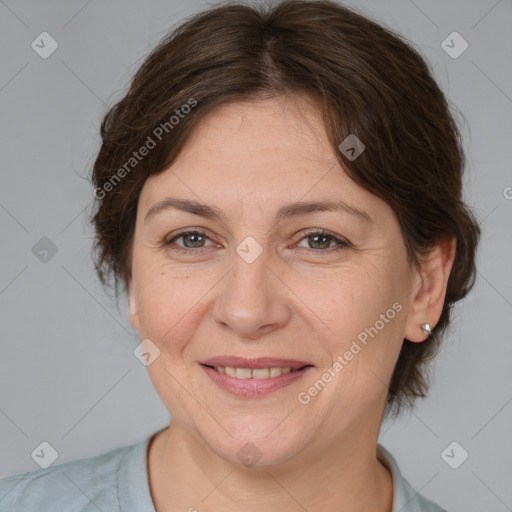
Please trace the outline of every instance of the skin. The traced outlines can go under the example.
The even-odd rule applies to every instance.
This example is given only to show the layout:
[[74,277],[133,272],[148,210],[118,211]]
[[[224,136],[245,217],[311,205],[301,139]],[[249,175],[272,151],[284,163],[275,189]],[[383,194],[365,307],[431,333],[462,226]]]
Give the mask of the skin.
[[[201,120],[180,155],[167,170],[146,180],[138,204],[129,290],[130,322],[143,339],[151,339],[161,353],[147,368],[153,384],[172,417],[172,424],[154,436],[147,453],[150,489],[157,511],[278,511],[392,511],[392,481],[389,471],[375,456],[389,382],[404,338],[420,343],[427,338],[420,328],[425,321],[434,327],[440,316],[455,250],[455,240],[440,243],[420,268],[410,267],[397,218],[389,205],[350,180],[330,146],[317,107],[305,97],[281,97],[270,100],[239,102],[218,107]],[[314,367],[302,379],[262,398],[240,398],[218,388],[198,363],[219,354],[252,357],[270,356],[309,361]],[[403,307],[306,406],[298,402],[298,394],[308,390],[361,333],[397,302]],[[340,199],[370,215],[372,223],[342,211],[321,211],[273,223],[274,212],[288,202]],[[144,219],[151,206],[170,196],[214,205],[225,214],[224,222],[170,208]],[[263,251],[251,264],[238,255],[236,247],[250,235]],[[249,441],[261,452],[261,459],[251,468],[243,466],[236,453]],[[350,243],[346,246],[303,232],[312,228],[323,229]],[[182,236],[166,246],[159,242],[171,239],[186,228],[202,228],[207,237]],[[178,252],[181,247],[197,252],[189,255]]]

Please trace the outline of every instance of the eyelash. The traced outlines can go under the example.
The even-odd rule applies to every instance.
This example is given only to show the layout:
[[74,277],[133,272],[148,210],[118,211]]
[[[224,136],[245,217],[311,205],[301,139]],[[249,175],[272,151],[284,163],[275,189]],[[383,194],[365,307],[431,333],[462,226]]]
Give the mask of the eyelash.
[[[321,236],[329,238],[339,244],[333,248],[331,247],[327,249],[308,249],[317,253],[324,252],[331,252],[332,249],[339,250],[350,246],[350,243],[324,230],[311,230],[305,232],[303,236],[299,241],[299,243],[306,238],[313,236]],[[205,231],[194,229],[192,230],[185,231],[176,235],[169,239],[164,240],[160,245],[167,247],[171,245],[176,240],[188,235],[196,235],[204,237],[208,240],[210,240]],[[186,254],[201,254],[208,247],[199,247],[195,249],[186,248],[179,246],[171,249]]]

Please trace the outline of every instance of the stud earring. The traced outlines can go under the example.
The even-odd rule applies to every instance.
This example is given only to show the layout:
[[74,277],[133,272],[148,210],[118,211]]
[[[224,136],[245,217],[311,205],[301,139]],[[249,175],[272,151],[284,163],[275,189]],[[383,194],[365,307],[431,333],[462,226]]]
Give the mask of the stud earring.
[[423,323],[421,326],[422,331],[426,334],[429,335],[432,333],[431,327],[430,327],[429,323]]

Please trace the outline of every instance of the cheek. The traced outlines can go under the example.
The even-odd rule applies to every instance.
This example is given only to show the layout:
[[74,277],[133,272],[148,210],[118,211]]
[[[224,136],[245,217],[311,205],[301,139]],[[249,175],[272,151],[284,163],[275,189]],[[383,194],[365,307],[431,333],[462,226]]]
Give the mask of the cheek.
[[[318,310],[323,321],[331,329],[320,340],[322,349],[329,357],[325,359],[325,366],[318,375],[304,386],[303,392],[312,398],[319,407],[323,407],[333,424],[339,425],[347,421],[347,410],[363,415],[370,409],[381,402],[387,391],[388,384],[402,343],[402,334],[405,310],[400,301],[396,300],[398,295],[392,282],[382,276],[366,275],[362,272],[354,272],[351,280],[347,274],[341,279],[333,282],[334,290],[327,299],[320,294],[316,295]],[[317,384],[319,378],[327,383],[324,387]]]
[[345,268],[330,279],[329,293],[323,293],[321,288],[315,295],[310,294],[311,302],[307,304],[312,308],[321,320],[316,320],[315,325],[321,326],[324,333],[322,340],[323,347],[330,356],[330,360],[325,363],[331,367],[338,361],[335,371],[339,378],[335,379],[346,392],[350,388],[354,395],[361,395],[361,390],[377,385],[376,392],[379,386],[376,375],[385,382],[391,374],[403,339],[405,311],[403,300],[405,286],[394,267],[400,268],[400,255],[396,255],[393,265],[392,259],[377,257],[365,264]]
[[207,292],[208,283],[203,279],[194,279],[192,274],[178,276],[168,268],[150,269],[149,264],[138,276],[138,285],[137,290],[140,327],[140,335],[142,339],[149,339],[159,348],[161,357],[157,358],[147,369],[155,389],[163,402],[176,420],[190,426],[194,425],[191,418],[203,413],[194,400],[190,400],[190,395],[182,390],[190,389],[191,372],[195,363],[193,358],[187,356],[190,338],[197,329],[201,318],[204,314],[203,306],[208,297]]
[[[326,286],[318,286],[312,287],[310,283],[303,282],[304,289],[297,294],[308,298],[305,302],[313,310],[324,325],[324,329],[339,339],[346,339],[357,335],[359,331],[374,324],[379,319],[381,314],[386,312],[398,298],[400,294],[398,288],[386,269],[376,266],[354,266],[331,275]],[[308,295],[304,295],[307,287]],[[311,292],[316,289],[315,293]]]
[[159,268],[153,268],[149,265],[138,275],[137,297],[138,312],[141,336],[151,339],[159,346],[160,350],[171,351],[181,350],[191,332],[197,328],[196,323],[204,305],[208,300],[208,292],[212,290],[216,281],[212,276],[202,272],[201,279],[194,279],[192,271],[185,272],[181,270],[177,272],[168,266],[163,266]]

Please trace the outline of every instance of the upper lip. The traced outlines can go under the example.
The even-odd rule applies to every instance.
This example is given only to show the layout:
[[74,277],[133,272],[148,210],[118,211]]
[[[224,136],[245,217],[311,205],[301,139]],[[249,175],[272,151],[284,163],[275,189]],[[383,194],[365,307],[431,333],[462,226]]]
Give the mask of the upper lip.
[[216,356],[202,361],[201,364],[212,366],[230,367],[237,368],[248,368],[253,369],[275,367],[279,367],[284,368],[288,367],[293,368],[300,368],[304,366],[312,366],[310,362],[268,357],[246,358],[235,356]]

